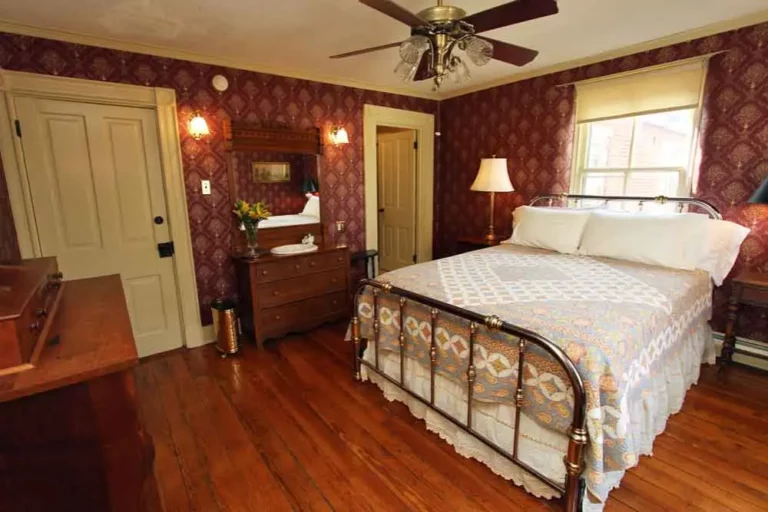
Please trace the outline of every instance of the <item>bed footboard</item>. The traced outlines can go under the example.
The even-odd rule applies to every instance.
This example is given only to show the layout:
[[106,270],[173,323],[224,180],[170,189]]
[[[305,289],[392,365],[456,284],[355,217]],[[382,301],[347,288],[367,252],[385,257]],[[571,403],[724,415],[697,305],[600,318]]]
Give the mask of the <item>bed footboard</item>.
[[[505,322],[495,315],[485,316],[385,283],[366,279],[361,282],[355,297],[355,309],[351,324],[352,338],[354,349],[354,375],[356,380],[361,380],[362,365],[415,398],[467,433],[510,461],[561,493],[565,510],[572,512],[581,510],[585,487],[582,475],[584,468],[584,448],[588,441],[586,426],[586,395],[583,382],[574,365],[563,350],[552,342],[536,333]],[[526,350],[531,344],[540,347],[552,356],[568,377],[573,391],[573,407],[567,452],[564,459],[565,471],[565,486],[561,485],[547,477],[517,457],[523,395],[523,368]],[[477,333],[481,326],[513,336],[519,340],[518,376],[514,395],[515,407],[515,428],[512,454],[482,435],[473,428],[473,397],[476,374],[474,356]],[[461,421],[435,407],[435,364],[437,357],[437,344],[435,338],[435,323],[442,312],[467,321],[469,336],[469,359],[466,373],[467,381],[467,409],[466,422]],[[431,325],[429,345],[430,375],[430,387],[429,400],[405,387],[405,336],[403,316],[405,306],[410,303],[416,303],[428,308]],[[399,336],[399,353],[400,369],[399,380],[393,378],[380,369],[379,360],[380,345],[379,340],[380,328],[379,307],[381,293],[396,297],[400,315]],[[372,291],[374,362],[370,363],[363,358],[359,301],[367,287]]]

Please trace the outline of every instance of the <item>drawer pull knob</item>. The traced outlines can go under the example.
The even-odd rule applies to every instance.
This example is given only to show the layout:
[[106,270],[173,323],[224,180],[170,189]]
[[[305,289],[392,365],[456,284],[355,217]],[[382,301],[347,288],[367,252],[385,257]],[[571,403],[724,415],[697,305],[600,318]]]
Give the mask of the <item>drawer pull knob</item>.
[[281,315],[275,315],[275,320],[279,320],[281,319]]
[[337,262],[342,262],[342,257],[337,257]]
[[310,264],[311,267],[314,267],[318,264],[314,261],[311,261]]
[[338,278],[333,278],[332,281],[334,283],[336,283],[338,280]]
[[338,304],[338,300],[333,300],[332,303],[333,305],[337,305]]
[[273,296],[276,296],[280,293],[276,290],[272,292]]
[[267,270],[262,270],[262,272],[261,272],[263,276],[265,276],[269,273],[268,272]]
[[295,270],[299,270],[300,266],[301,265],[298,264],[294,265]]

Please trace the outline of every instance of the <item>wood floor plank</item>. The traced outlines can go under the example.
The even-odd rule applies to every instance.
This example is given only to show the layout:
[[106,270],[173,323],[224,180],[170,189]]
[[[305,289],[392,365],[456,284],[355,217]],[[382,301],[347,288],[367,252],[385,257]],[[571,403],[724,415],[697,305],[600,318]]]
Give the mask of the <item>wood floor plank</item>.
[[[211,347],[177,352],[144,360],[135,373],[140,412],[156,446],[155,472],[166,511],[264,510],[356,511],[455,510],[459,511],[506,510],[545,511],[559,509],[559,503],[534,498],[474,460],[464,459],[410,414],[404,404],[387,401],[375,384],[354,382],[351,376],[352,345],[342,340],[347,326],[340,323],[268,343],[264,351],[246,345],[240,357],[222,360]],[[605,508],[608,512],[671,510],[762,510],[768,499],[768,375],[733,366],[724,377],[709,367],[702,370],[701,384],[691,388],[682,411],[670,419],[666,431],[655,441],[653,458],[643,457],[611,494]]]

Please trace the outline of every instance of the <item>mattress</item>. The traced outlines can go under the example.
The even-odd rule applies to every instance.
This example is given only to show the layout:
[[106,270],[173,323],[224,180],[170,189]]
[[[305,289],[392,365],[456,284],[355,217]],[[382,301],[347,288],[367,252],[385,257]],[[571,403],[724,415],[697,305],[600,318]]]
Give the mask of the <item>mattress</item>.
[[[679,410],[685,392],[697,379],[701,362],[714,362],[714,345],[708,323],[711,310],[711,282],[704,272],[677,270],[615,260],[562,254],[511,245],[504,245],[409,267],[379,276],[381,281],[485,315],[494,314],[512,324],[537,332],[562,348],[574,362],[586,386],[589,442],[586,452],[586,478],[589,494],[598,507],[628,468],[636,464],[639,456],[650,452],[653,438],[663,430],[668,415]],[[533,449],[542,442],[558,451],[559,469],[563,471],[561,454],[573,403],[573,392],[563,371],[543,350],[532,347],[525,352],[523,412]],[[477,375],[472,397],[494,417],[514,409],[514,394],[517,378],[517,340],[498,331],[479,330],[474,357]],[[468,327],[465,321],[442,313],[434,326],[438,352],[435,369],[445,388],[448,382],[462,393],[446,392],[454,400],[466,400],[468,353]],[[408,303],[404,315],[405,352],[410,364],[428,373],[431,330],[428,308]],[[396,297],[382,293],[379,300],[380,364],[391,365],[391,356],[398,361],[389,371],[399,372],[399,307]],[[362,337],[372,339],[372,295],[367,291],[359,304]],[[390,396],[407,402],[407,396],[396,397],[390,383],[378,382]],[[511,478],[538,495],[549,496],[545,491],[533,489],[521,478]],[[532,466],[548,476],[556,467]],[[371,359],[375,346],[371,343],[364,356]]]

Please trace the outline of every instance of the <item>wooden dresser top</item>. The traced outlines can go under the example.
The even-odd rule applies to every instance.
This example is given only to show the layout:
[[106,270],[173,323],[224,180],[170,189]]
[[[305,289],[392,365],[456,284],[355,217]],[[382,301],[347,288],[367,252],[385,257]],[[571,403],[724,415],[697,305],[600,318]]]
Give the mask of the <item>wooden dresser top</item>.
[[293,258],[299,258],[337,251],[341,251],[349,249],[345,246],[338,246],[330,244],[325,244],[319,246],[317,251],[312,252],[288,255],[274,255],[270,253],[265,253],[254,259],[242,256],[233,256],[234,260],[244,263],[253,263],[258,264],[278,261],[289,260]]
[[102,277],[70,281],[64,284],[61,306],[56,321],[59,327],[60,340],[58,344],[44,347],[36,368],[0,378],[0,403],[66,386],[130,368],[139,362],[120,277],[113,275]]

